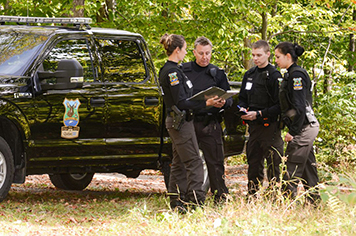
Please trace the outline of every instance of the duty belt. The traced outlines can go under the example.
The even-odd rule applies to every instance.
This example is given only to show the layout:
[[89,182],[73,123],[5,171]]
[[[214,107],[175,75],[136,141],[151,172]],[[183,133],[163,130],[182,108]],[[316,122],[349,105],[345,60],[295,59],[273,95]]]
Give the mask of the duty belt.
[[220,114],[212,113],[206,113],[202,114],[194,114],[194,121],[197,122],[204,122],[205,125],[207,125],[212,121],[216,121],[220,123],[222,120],[222,118]]
[[[193,120],[193,114],[192,113],[188,111],[186,114],[186,119],[185,120],[189,122],[189,121]],[[168,116],[170,117],[174,117],[175,113],[173,111],[169,111],[171,112],[168,112]]]

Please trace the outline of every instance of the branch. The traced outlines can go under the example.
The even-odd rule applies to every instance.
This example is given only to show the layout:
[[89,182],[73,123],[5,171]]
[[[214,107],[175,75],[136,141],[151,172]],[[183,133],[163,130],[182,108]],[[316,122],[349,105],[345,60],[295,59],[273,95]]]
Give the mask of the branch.
[[281,32],[270,35],[269,38],[270,39],[276,36],[284,34],[293,33],[310,33],[325,34],[338,32],[343,31],[348,31],[348,29],[343,29],[343,28],[341,29],[332,31],[328,31],[324,32],[313,30],[315,31],[306,31],[290,30]]
[[[321,75],[321,71],[323,71],[324,63],[325,65],[327,55],[331,45],[332,36],[330,36],[329,39],[328,45],[324,55],[323,61],[321,67],[321,69],[316,80],[317,82],[320,79]],[[350,3],[350,4],[343,14],[338,24],[338,26],[339,26],[344,17],[346,13],[352,5],[354,3]]]
[[258,28],[257,25],[256,25],[248,20],[247,17],[245,17],[242,19],[253,27],[251,28]]

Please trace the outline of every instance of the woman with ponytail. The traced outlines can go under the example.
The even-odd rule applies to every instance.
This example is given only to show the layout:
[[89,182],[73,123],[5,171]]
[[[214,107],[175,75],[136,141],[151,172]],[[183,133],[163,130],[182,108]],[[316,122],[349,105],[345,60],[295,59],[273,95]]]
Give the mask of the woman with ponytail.
[[[159,78],[163,91],[163,97],[166,109],[167,116],[165,121],[166,127],[171,139],[173,152],[168,191],[170,198],[170,205],[173,210],[176,209],[180,212],[184,213],[188,206],[194,207],[203,204],[205,200],[205,190],[202,188],[204,176],[202,160],[200,156],[198,144],[194,128],[192,110],[205,108],[209,106],[219,106],[219,99],[216,97],[206,100],[194,101],[187,100],[193,94],[193,84],[183,72],[177,64],[185,58],[187,45],[183,36],[174,34],[164,34],[159,42],[164,46],[168,59],[164,66],[160,69]],[[181,120],[177,125],[177,120]]]
[[319,197],[319,195],[314,187],[318,184],[319,180],[317,172],[317,166],[313,148],[313,143],[319,131],[319,124],[314,114],[312,107],[312,83],[306,70],[297,65],[298,57],[302,55],[304,51],[303,47],[297,44],[293,44],[289,42],[281,42],[275,48],[275,52],[276,62],[280,68],[287,69],[280,87],[280,102],[282,114],[282,121],[288,128],[288,132],[283,140],[288,143],[285,155],[287,158],[287,170],[283,177],[286,182],[286,187],[287,193],[294,197],[297,193],[297,188],[299,180],[301,180],[306,190],[311,189],[307,199],[314,203]]

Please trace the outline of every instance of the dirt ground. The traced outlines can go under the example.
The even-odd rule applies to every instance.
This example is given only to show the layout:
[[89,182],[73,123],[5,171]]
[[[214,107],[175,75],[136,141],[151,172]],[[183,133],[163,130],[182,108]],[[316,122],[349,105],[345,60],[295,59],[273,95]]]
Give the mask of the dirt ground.
[[[87,188],[89,190],[101,191],[100,189],[107,191],[118,191],[122,192],[127,191],[137,193],[165,193],[166,190],[163,177],[160,171],[150,170],[143,170],[138,178],[128,178],[121,174],[116,173],[104,174],[95,174],[93,180]],[[226,185],[228,186],[230,193],[238,193],[245,194],[247,190],[247,165],[240,165],[238,166],[227,166],[225,171],[226,177]],[[49,179],[48,175],[35,175],[27,176],[24,184],[14,184],[10,191],[20,192],[25,191],[30,193],[32,192],[45,191],[46,189],[53,189],[55,188]]]

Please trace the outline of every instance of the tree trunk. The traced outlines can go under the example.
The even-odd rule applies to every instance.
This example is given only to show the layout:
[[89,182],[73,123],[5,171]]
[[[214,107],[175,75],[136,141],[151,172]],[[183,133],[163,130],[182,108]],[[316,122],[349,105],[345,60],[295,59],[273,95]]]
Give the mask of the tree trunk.
[[315,101],[318,96],[318,93],[316,83],[316,65],[314,64],[312,72],[313,74],[312,84],[313,88],[312,90],[314,94],[314,97],[313,102],[314,102],[313,106],[315,106]]
[[107,0],[105,1],[106,3],[108,11],[109,10],[114,11],[115,4],[115,0]]
[[[349,49],[351,55],[350,58],[349,62],[348,71],[350,71],[350,72],[354,70],[355,62],[355,36],[354,34],[350,34]],[[356,21],[356,9],[354,9],[353,12],[353,21]]]
[[109,13],[115,11],[115,1],[113,0],[105,0],[105,4],[103,4],[101,8],[99,10],[96,17],[97,18],[97,22],[104,22],[108,20],[109,20]]
[[262,40],[266,40],[267,42],[267,35],[268,21],[268,17],[267,13],[264,12],[261,14],[262,18],[262,27],[261,32]]
[[84,17],[84,4],[85,0],[73,0],[73,13],[72,17]]
[[12,1],[8,0],[5,2],[4,9],[4,15],[8,15],[8,13],[9,15],[8,10],[11,10],[11,7],[9,3],[10,2]]
[[277,3],[273,5],[272,9],[272,13],[271,14],[272,18],[276,16],[278,8],[277,7]]
[[[163,9],[161,13],[161,17],[162,16],[166,18],[168,17],[168,3],[163,3],[161,4]],[[194,13],[193,14],[194,16]]]
[[332,60],[331,63],[331,67],[330,69],[324,70],[324,76],[325,74],[324,78],[323,93],[325,94],[330,91],[331,91],[331,87],[333,79],[332,75],[334,66],[334,60]]
[[[252,66],[253,68],[253,63],[252,59],[248,59],[249,57],[249,52],[245,52],[243,56],[243,64],[245,69],[247,70],[251,68]],[[244,38],[244,46],[247,47],[252,48],[252,46],[251,39],[249,38]]]

